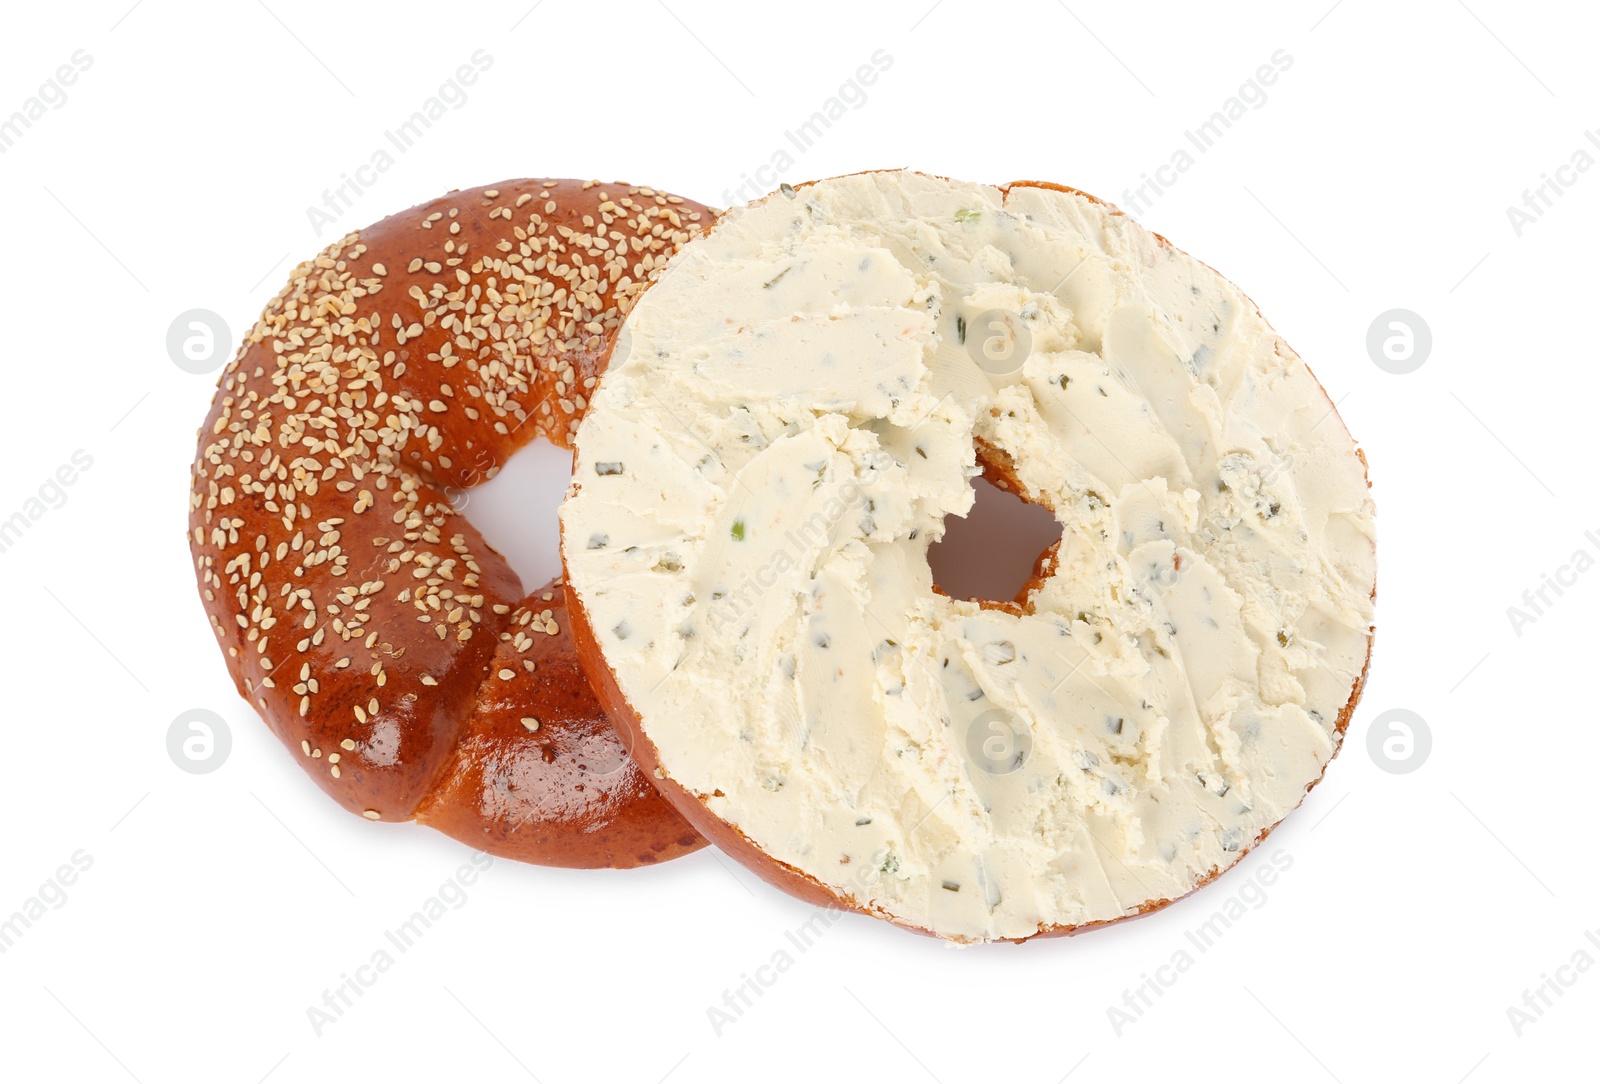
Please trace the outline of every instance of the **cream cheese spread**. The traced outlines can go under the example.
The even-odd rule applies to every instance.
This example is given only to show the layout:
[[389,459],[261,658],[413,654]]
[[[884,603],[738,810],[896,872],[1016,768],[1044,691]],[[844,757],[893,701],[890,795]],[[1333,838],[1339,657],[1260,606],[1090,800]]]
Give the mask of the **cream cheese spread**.
[[[1074,192],[951,182],[905,171],[824,180],[729,212],[707,236],[686,247],[630,314],[615,357],[578,432],[575,482],[561,511],[567,576],[664,772],[765,852],[864,908],[959,941],[1011,938],[1123,917],[1184,894],[1233,862],[1301,800],[1334,753],[1368,654],[1374,584],[1373,514],[1362,459],[1313,375],[1231,283],[1110,208]],[[1024,497],[1052,509],[1064,534],[1040,581],[1016,604],[982,606],[935,590],[926,550],[973,502],[972,480],[985,462]]]

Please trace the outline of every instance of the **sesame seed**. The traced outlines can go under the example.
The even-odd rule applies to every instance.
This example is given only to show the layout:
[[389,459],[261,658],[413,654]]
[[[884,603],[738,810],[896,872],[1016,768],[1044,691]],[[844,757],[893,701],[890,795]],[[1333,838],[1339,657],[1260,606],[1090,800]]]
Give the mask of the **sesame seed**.
[[538,731],[540,724],[538,719],[533,717],[523,717],[520,722],[528,731],[533,732]]

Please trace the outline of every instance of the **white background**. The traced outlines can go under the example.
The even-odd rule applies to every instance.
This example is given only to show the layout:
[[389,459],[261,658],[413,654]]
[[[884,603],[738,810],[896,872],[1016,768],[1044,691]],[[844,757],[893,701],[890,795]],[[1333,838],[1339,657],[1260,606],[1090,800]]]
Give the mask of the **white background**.
[[[5,592],[2,921],[79,852],[93,864],[0,958],[0,1076],[118,1081],[537,1079],[544,1082],[856,1079],[1029,1082],[1158,1080],[1521,1081],[1591,1075],[1600,972],[1561,972],[1576,983],[1519,1036],[1506,1013],[1600,929],[1592,766],[1600,750],[1593,686],[1600,574],[1585,573],[1518,635],[1506,610],[1584,549],[1600,555],[1594,472],[1596,233],[1600,172],[1567,174],[1572,187],[1518,237],[1505,210],[1570,159],[1599,119],[1594,30],[1580,5],[1501,0],[1215,4],[964,0],[782,4],[507,2],[334,5],[310,0],[93,0],[12,6],[0,45],[0,119],[82,48],[93,66],[2,155],[5,409],[0,520],[17,511],[80,448],[94,463],[0,560]],[[1378,635],[1369,688],[1327,780],[1265,845],[1212,887],[1154,917],[1077,938],[959,950],[856,916],[838,920],[802,954],[784,937],[814,915],[712,852],[636,873],[553,871],[499,862],[336,1023],[315,1033],[306,1012],[456,872],[468,852],[440,834],[351,818],[318,792],[233,690],[198,602],[184,535],[188,465],[215,380],[173,365],[164,338],[179,312],[205,307],[242,332],[296,262],[322,247],[306,213],[479,48],[493,67],[338,223],[338,233],[451,189],[529,174],[629,179],[721,204],[879,48],[893,65],[776,183],[900,164],[972,180],[1050,179],[1118,201],[1280,48],[1293,67],[1140,218],[1239,283],[1312,366],[1369,454],[1381,536]],[[532,583],[555,571],[553,513],[564,463],[548,451],[523,456],[471,510]],[[1432,354],[1409,376],[1381,371],[1365,347],[1369,324],[1396,306],[1419,313],[1432,329]],[[1381,771],[1366,749],[1373,718],[1396,707],[1421,713],[1433,734],[1432,756],[1411,775]],[[212,775],[181,773],[165,749],[171,720],[197,707],[226,717],[233,752]],[[1293,865],[1208,952],[1186,937],[1281,852]],[[707,1010],[785,948],[795,962],[719,1036]],[[1120,1030],[1106,1012],[1186,948],[1195,962]]]

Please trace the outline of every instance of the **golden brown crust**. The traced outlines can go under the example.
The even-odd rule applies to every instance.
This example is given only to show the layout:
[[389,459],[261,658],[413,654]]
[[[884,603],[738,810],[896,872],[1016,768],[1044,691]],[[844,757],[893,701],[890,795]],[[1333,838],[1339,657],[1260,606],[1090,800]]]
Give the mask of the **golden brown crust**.
[[[806,873],[773,858],[737,828],[712,812],[703,799],[662,772],[658,750],[643,730],[638,715],[621,690],[615,672],[606,661],[581,599],[568,585],[568,603],[579,657],[598,695],[638,763],[665,796],[701,834],[768,883],[812,905],[870,914],[917,933],[939,937],[934,931],[910,924],[860,901],[843,896]],[[1152,914],[1211,883],[1227,870],[1218,866],[1182,896],[1141,903],[1134,911],[1114,919],[1075,925],[1044,927],[1026,938],[1002,939],[1015,942],[1070,935]],[[1028,499],[1006,455],[979,442],[979,460],[985,477],[995,485]],[[985,607],[1021,612],[1054,562],[1058,543],[1045,550],[1036,564],[1034,575],[1012,602],[980,600]],[[1373,629],[1369,628],[1367,658],[1336,721],[1336,756],[1365,684],[1371,657]],[[1110,203],[1076,189],[1046,182],[1019,181],[999,187],[1006,193],[1017,187],[1037,187],[1074,194],[1104,206],[1119,217],[1123,212]],[[1244,846],[1228,869],[1236,867],[1246,854],[1270,835],[1275,823]],[[1333,403],[1318,383],[1332,416],[1343,427]],[[1322,773],[1305,787],[1308,794],[1325,776],[1326,764]],[[1366,473],[1366,457],[1358,446],[1356,452]],[[1163,236],[1155,235],[1162,245],[1176,249]],[[798,189],[817,182],[793,186]]]
[[418,821],[477,848],[504,857],[550,866],[626,868],[657,863],[701,848],[706,842],[674,811],[634,762],[584,675],[575,650],[560,579],[534,592],[513,616],[475,700],[475,709],[455,748],[455,759],[415,814]]
[[[450,194],[345,237],[296,269],[228,365],[202,432],[192,476],[190,540],[204,605],[238,689],[324,790],[348,809],[376,820],[412,818],[452,764],[504,637],[525,613],[552,607],[524,594],[516,574],[452,506],[444,487],[477,485],[537,434],[567,446],[626,312],[665,259],[710,222],[709,209],[653,190],[598,182],[519,180]],[[593,788],[569,794],[575,822],[592,830],[596,846],[586,854],[572,839],[547,853],[512,836],[497,813],[484,813],[483,846],[516,856],[576,865],[615,860],[599,830],[616,819],[615,794],[585,808]],[[634,824],[630,854],[683,852],[684,826],[663,804],[645,801]],[[661,852],[639,842],[648,823],[658,829]],[[456,835],[471,836],[466,816],[448,819]],[[537,683],[519,683],[537,705]]]

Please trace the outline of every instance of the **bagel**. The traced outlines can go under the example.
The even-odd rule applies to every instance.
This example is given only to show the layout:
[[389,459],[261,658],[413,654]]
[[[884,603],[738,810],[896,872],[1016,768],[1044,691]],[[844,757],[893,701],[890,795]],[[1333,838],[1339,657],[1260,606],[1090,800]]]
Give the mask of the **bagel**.
[[538,435],[567,448],[628,307],[666,259],[710,221],[707,207],[650,189],[594,182],[518,180],[447,195],[351,234],[296,268],[226,368],[200,437],[192,474],[189,533],[202,600],[236,686],[317,783],[347,809],[377,821],[416,819],[490,853],[549,865],[627,867],[654,863],[697,849],[705,842],[665,803],[628,756],[576,662],[559,580],[526,596],[517,574],[452,505],[448,490],[491,478],[511,454]]
[[[727,213],[642,294],[578,433],[574,478],[561,512],[564,568],[580,655],[640,763],[696,828],[767,880],[816,905],[850,908],[955,941],[1017,940],[1081,930],[1156,910],[1230,868],[1300,802],[1338,749],[1365,678],[1376,577],[1373,520],[1364,460],[1312,373],[1233,284],[1106,204],[1070,189],[1028,181],[998,188],[891,170],[820,181]],[[966,515],[978,473],[1052,512],[1063,531],[1017,599],[951,599],[934,584],[926,556],[949,516]]]

